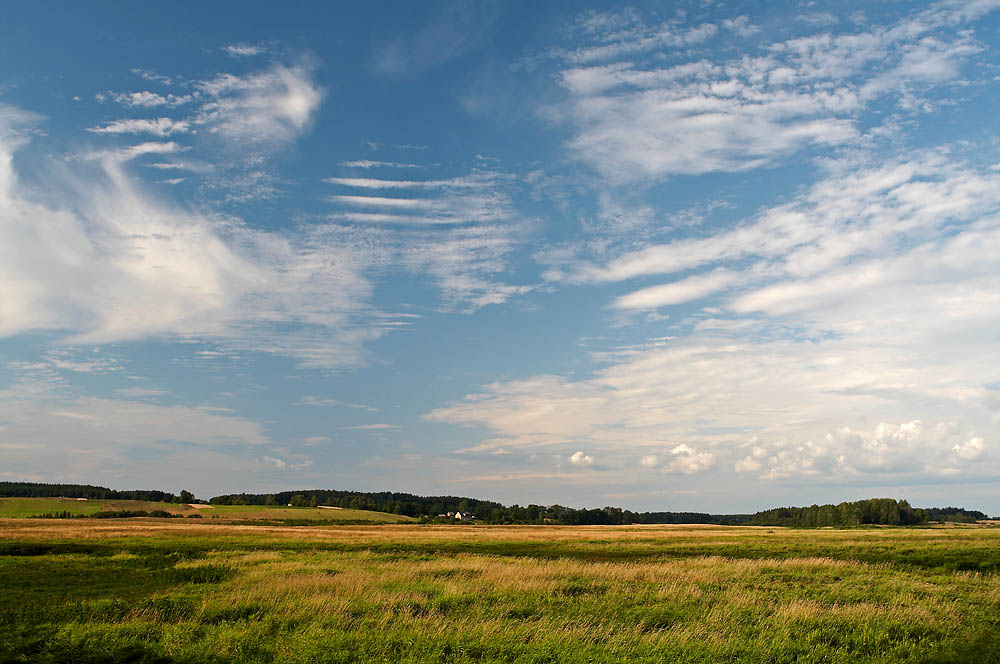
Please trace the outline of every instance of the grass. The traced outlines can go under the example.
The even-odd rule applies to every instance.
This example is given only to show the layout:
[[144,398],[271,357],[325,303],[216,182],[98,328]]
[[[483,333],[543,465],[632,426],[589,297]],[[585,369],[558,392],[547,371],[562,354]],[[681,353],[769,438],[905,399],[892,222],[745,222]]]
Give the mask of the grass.
[[198,508],[187,505],[158,502],[126,500],[92,500],[80,501],[70,498],[0,498],[0,518],[15,518],[36,517],[67,512],[72,515],[93,515],[102,511],[141,511],[150,512],[158,510],[185,517],[197,515],[207,519],[280,522],[287,521],[300,521],[392,523],[413,522],[412,518],[394,514],[362,510],[275,506],[237,506],[223,505]]
[[76,515],[88,515],[101,511],[103,501],[80,501],[70,498],[0,498],[0,517],[11,518],[20,518],[36,516],[41,514],[65,512]]
[[381,512],[363,510],[276,506],[254,506],[218,505],[208,509],[200,510],[204,518],[279,520],[340,521],[368,521],[382,523],[402,523],[414,521],[411,517]]
[[983,527],[822,531],[707,527],[490,527],[484,526],[308,527],[239,526],[184,520],[0,520],[0,662],[585,662],[999,662],[1000,646],[1000,529]]

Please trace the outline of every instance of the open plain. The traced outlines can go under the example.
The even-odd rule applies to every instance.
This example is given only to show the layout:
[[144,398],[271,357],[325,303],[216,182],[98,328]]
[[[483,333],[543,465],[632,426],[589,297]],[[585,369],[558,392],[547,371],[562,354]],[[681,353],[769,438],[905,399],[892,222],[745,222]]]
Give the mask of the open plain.
[[0,662],[661,662],[996,662],[1000,654],[1000,528],[986,526],[797,530],[777,528],[682,526],[602,527],[411,525],[279,527],[173,519],[1,519],[0,528]]

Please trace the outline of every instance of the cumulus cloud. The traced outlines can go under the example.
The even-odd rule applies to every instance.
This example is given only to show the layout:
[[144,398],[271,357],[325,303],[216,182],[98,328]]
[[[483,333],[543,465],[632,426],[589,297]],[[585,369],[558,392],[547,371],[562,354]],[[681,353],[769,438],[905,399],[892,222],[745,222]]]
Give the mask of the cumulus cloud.
[[673,458],[667,466],[669,472],[688,474],[697,474],[705,471],[711,468],[714,464],[715,458],[712,453],[704,452],[699,452],[685,444],[679,444],[669,451]]
[[983,455],[985,443],[982,437],[969,434],[954,422],[940,422],[928,428],[920,419],[898,424],[882,422],[868,432],[842,427],[812,439],[789,445],[754,446],[752,454],[735,463],[736,472],[759,473],[763,477],[772,479],[807,476],[832,477],[856,476],[862,474],[922,474],[959,473],[958,467]]
[[307,469],[313,465],[312,460],[305,460],[298,462],[293,462],[280,458],[267,455],[260,459],[260,463],[264,465],[270,466],[278,470],[283,470],[294,471]]
[[959,458],[966,461],[975,459],[979,457],[983,454],[985,447],[985,442],[983,438],[978,436],[973,436],[963,443],[954,445],[952,449]]
[[581,451],[578,450],[568,458],[570,463],[577,466],[591,466],[594,462],[594,458],[590,455],[586,455]]

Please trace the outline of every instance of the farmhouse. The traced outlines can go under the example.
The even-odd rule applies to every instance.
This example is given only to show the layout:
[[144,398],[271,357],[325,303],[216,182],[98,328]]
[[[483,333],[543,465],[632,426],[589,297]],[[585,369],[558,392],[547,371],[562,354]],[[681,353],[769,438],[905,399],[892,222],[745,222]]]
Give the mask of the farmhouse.
[[458,512],[448,512],[446,513],[442,513],[437,515],[438,518],[453,518],[458,520],[467,521],[472,521],[477,518],[472,514],[467,512],[466,513]]

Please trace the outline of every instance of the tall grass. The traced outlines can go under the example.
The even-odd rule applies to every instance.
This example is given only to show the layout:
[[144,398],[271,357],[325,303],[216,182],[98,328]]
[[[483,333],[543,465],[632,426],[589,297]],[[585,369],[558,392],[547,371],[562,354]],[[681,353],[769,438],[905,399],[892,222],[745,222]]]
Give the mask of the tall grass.
[[177,520],[150,523],[0,522],[0,661],[273,662],[1000,662],[1000,577],[992,571],[962,571],[947,560],[999,557],[1000,531],[989,529],[882,529],[866,531],[796,531],[743,528],[585,528],[420,527],[252,528],[212,526]]

